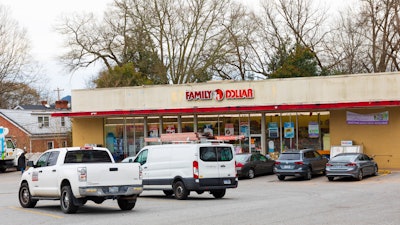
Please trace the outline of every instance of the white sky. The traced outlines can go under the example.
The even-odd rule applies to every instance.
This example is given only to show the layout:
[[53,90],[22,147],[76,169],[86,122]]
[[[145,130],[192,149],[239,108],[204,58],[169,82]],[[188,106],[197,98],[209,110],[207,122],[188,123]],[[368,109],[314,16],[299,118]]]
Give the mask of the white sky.
[[[52,29],[58,18],[63,14],[69,14],[73,12],[92,12],[101,15],[104,11],[108,4],[112,3],[112,0],[0,0],[0,4],[9,8],[9,12],[12,18],[19,22],[20,27],[26,28],[28,37],[31,41],[32,52],[34,59],[38,61],[43,68],[43,72],[49,78],[49,92],[59,88],[65,90],[60,93],[61,97],[65,96],[70,94],[72,89],[79,89],[86,88],[86,83],[89,78],[98,73],[99,68],[94,68],[81,69],[73,74],[69,73],[63,65],[61,65],[57,59],[61,54],[62,48],[62,37]],[[338,0],[321,0],[330,5],[340,4],[344,2],[348,3],[350,1]],[[259,0],[237,0],[244,1],[250,6],[255,4]],[[54,97],[57,97],[57,93],[54,91]]]
[[[0,4],[9,8],[10,17],[18,22],[20,27],[26,28],[28,37],[31,41],[32,53],[35,60],[39,62],[43,69],[44,74],[47,75],[49,82],[48,89],[52,91],[59,88],[65,90],[60,93],[61,97],[65,96],[70,94],[72,89],[81,89],[86,87],[86,81],[94,74],[98,72],[96,68],[86,69],[79,70],[73,74],[69,73],[67,69],[59,63],[57,57],[59,57],[62,49],[62,36],[55,32],[53,28],[59,17],[64,14],[69,14],[73,12],[90,12],[102,14],[106,7],[113,0],[0,0]],[[57,93],[54,91],[54,97],[57,97]]]

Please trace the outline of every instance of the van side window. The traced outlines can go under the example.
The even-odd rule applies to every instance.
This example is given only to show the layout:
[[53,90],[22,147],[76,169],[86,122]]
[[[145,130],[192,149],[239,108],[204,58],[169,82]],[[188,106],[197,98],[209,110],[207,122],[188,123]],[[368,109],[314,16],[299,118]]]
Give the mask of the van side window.
[[147,161],[148,150],[147,149],[142,151],[141,151],[135,159],[134,162],[137,162],[141,164],[142,165],[146,163]]
[[217,161],[217,157],[216,148],[214,147],[201,147],[200,150],[200,159],[203,161]]
[[233,159],[233,155],[232,151],[230,147],[217,147],[218,159],[218,161],[231,161]]

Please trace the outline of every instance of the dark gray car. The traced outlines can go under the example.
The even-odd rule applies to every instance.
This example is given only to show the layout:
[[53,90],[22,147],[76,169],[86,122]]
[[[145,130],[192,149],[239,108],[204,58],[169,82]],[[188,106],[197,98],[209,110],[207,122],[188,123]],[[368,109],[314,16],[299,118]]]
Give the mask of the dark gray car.
[[365,154],[361,153],[341,153],[330,159],[326,166],[326,175],[329,181],[333,181],[335,177],[352,177],[358,180],[362,180],[364,176],[371,175],[378,175],[378,166],[376,162],[371,158]]
[[310,180],[313,174],[325,173],[326,164],[329,160],[327,158],[319,154],[316,150],[310,149],[304,149],[300,150],[292,150],[286,151],[281,153],[278,159],[275,163],[274,172],[277,176],[279,180],[284,180],[286,176],[302,177],[305,179]]

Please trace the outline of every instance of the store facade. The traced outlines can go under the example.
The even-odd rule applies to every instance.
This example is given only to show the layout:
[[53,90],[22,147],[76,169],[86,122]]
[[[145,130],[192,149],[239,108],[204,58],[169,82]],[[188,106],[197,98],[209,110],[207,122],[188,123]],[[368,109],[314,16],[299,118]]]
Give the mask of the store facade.
[[105,146],[119,157],[134,155],[145,145],[151,144],[164,133],[197,133],[202,140],[213,139],[221,139],[234,144],[238,152],[260,151],[264,154],[291,149],[311,148],[323,150],[329,150],[334,146],[346,144],[361,146],[363,151],[377,160],[381,168],[400,168],[400,144],[395,141],[400,132],[400,73],[382,73],[378,74],[367,74],[251,81],[227,81],[192,84],[96,89],[72,90],[72,113],[56,113],[52,116],[69,116],[72,120],[72,131],[73,145],[79,146],[90,144]]

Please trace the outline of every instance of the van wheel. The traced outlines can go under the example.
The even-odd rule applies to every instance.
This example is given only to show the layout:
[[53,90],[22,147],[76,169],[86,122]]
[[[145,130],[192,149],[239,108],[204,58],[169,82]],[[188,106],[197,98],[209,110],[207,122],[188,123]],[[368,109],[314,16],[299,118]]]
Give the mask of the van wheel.
[[119,199],[118,200],[118,205],[120,208],[120,209],[125,211],[130,210],[134,208],[136,203],[136,198],[135,200]]
[[178,181],[173,185],[173,189],[174,193],[176,199],[181,200],[187,199],[189,192],[186,188],[182,181]]
[[225,193],[226,193],[226,189],[223,189],[219,190],[214,190],[209,192],[214,196],[214,197],[218,199],[224,197]]
[[74,204],[73,200],[74,196],[73,197],[72,191],[70,186],[63,186],[61,190],[61,196],[60,200],[61,206],[61,210],[65,213],[70,214],[75,213],[78,209],[79,207],[75,205]]
[[33,208],[37,204],[37,200],[33,200],[27,183],[22,183],[19,190],[19,199],[20,205],[24,208]]
[[167,196],[171,196],[175,193],[171,190],[163,190],[163,193]]

